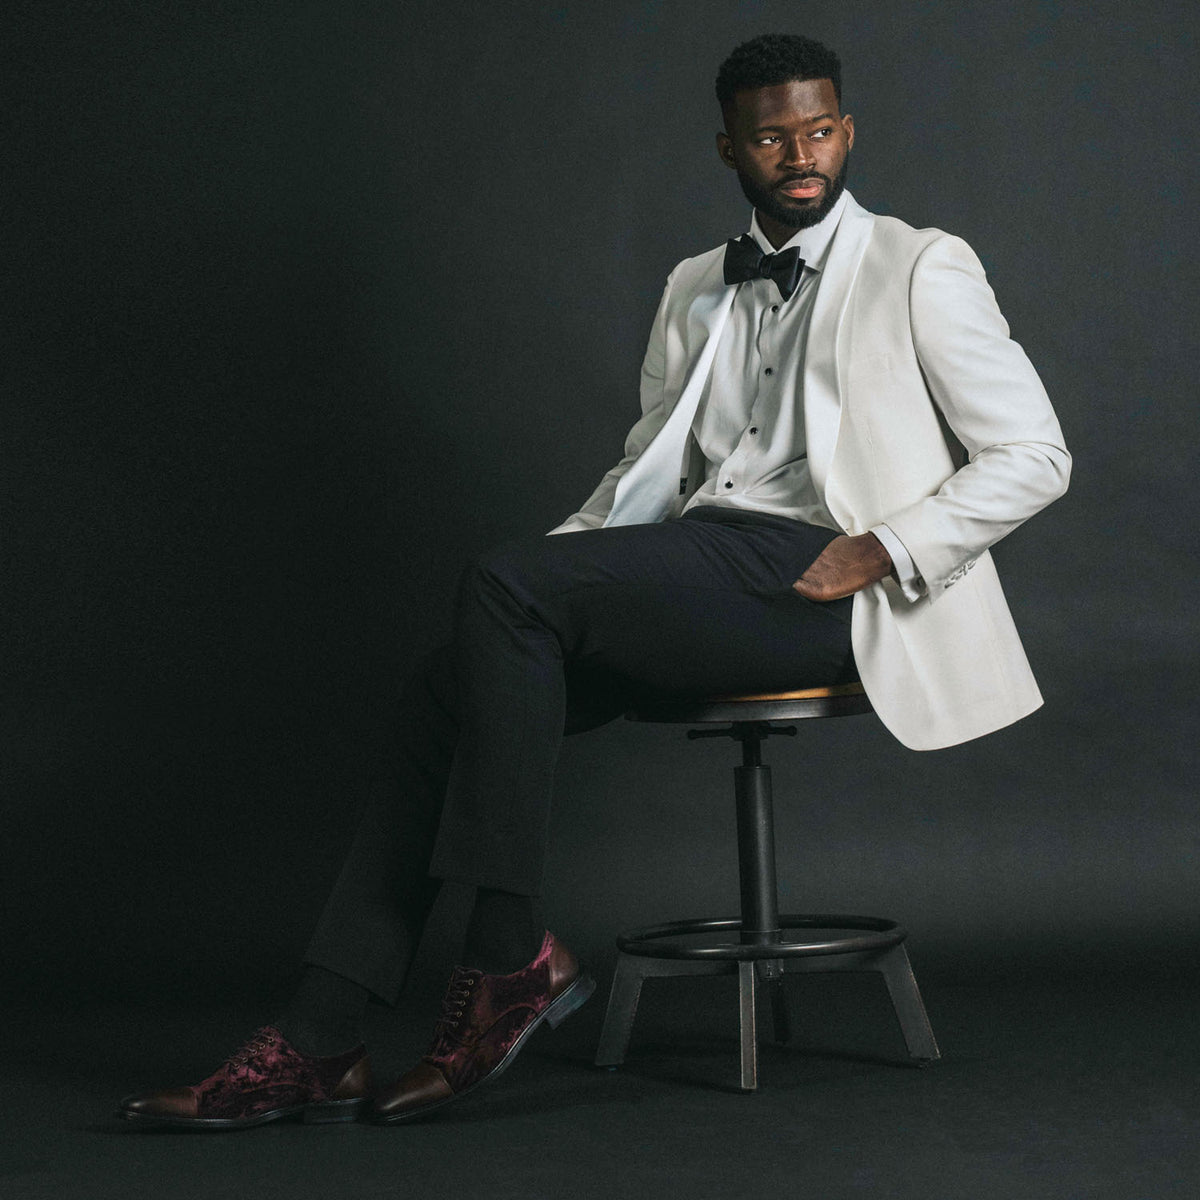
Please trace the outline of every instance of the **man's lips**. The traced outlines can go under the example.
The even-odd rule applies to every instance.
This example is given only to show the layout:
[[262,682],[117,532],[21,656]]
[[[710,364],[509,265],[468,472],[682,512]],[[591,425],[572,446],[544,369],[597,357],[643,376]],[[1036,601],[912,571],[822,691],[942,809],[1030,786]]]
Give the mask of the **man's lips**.
[[809,199],[819,195],[824,188],[824,180],[817,178],[810,177],[803,179],[790,181],[778,186],[777,190],[787,196],[798,199]]

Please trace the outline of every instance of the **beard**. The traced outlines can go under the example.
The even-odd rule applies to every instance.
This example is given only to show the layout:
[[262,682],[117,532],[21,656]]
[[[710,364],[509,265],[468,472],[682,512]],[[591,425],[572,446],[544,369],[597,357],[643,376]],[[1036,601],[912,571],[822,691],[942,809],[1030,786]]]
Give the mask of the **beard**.
[[790,228],[798,230],[809,228],[823,220],[833,208],[844,191],[849,162],[848,153],[836,177],[832,178],[812,170],[801,176],[793,176],[789,183],[799,178],[814,178],[823,180],[825,184],[824,196],[818,205],[810,207],[797,207],[776,194],[774,190],[761,187],[738,168],[737,176],[746,199],[762,214]]

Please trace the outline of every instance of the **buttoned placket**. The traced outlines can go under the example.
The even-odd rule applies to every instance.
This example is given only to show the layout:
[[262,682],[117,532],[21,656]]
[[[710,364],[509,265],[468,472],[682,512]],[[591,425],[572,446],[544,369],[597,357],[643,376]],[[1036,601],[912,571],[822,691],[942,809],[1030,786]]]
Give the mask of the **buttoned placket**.
[[757,280],[741,286],[752,286],[758,311],[755,323],[753,384],[754,392],[747,424],[734,451],[726,461],[719,491],[730,493],[738,486],[738,476],[753,476],[755,472],[747,470],[747,465],[759,452],[764,424],[759,412],[771,411],[770,405],[775,403],[780,377],[776,364],[778,356],[778,328],[782,303],[775,283],[770,280]]

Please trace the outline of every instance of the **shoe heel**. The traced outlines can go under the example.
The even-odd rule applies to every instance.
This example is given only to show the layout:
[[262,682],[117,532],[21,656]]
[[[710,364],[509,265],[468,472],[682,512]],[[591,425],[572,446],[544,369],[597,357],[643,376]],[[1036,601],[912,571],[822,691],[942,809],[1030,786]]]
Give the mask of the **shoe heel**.
[[302,1121],[306,1124],[347,1123],[356,1121],[364,1110],[368,1101],[363,1098],[316,1103],[308,1106],[303,1110]]
[[564,1020],[575,1012],[591,997],[597,986],[593,978],[582,974],[570,988],[554,1001],[545,1011],[544,1018],[552,1029],[556,1029]]

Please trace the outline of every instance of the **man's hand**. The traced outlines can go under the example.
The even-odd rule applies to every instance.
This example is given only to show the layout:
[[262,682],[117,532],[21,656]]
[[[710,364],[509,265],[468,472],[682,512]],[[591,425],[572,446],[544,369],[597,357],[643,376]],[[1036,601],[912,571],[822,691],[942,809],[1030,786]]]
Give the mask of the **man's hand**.
[[819,602],[827,602],[849,596],[884,578],[892,571],[893,565],[890,555],[873,533],[854,536],[840,535],[828,544],[822,553],[793,585],[794,590],[807,599]]

